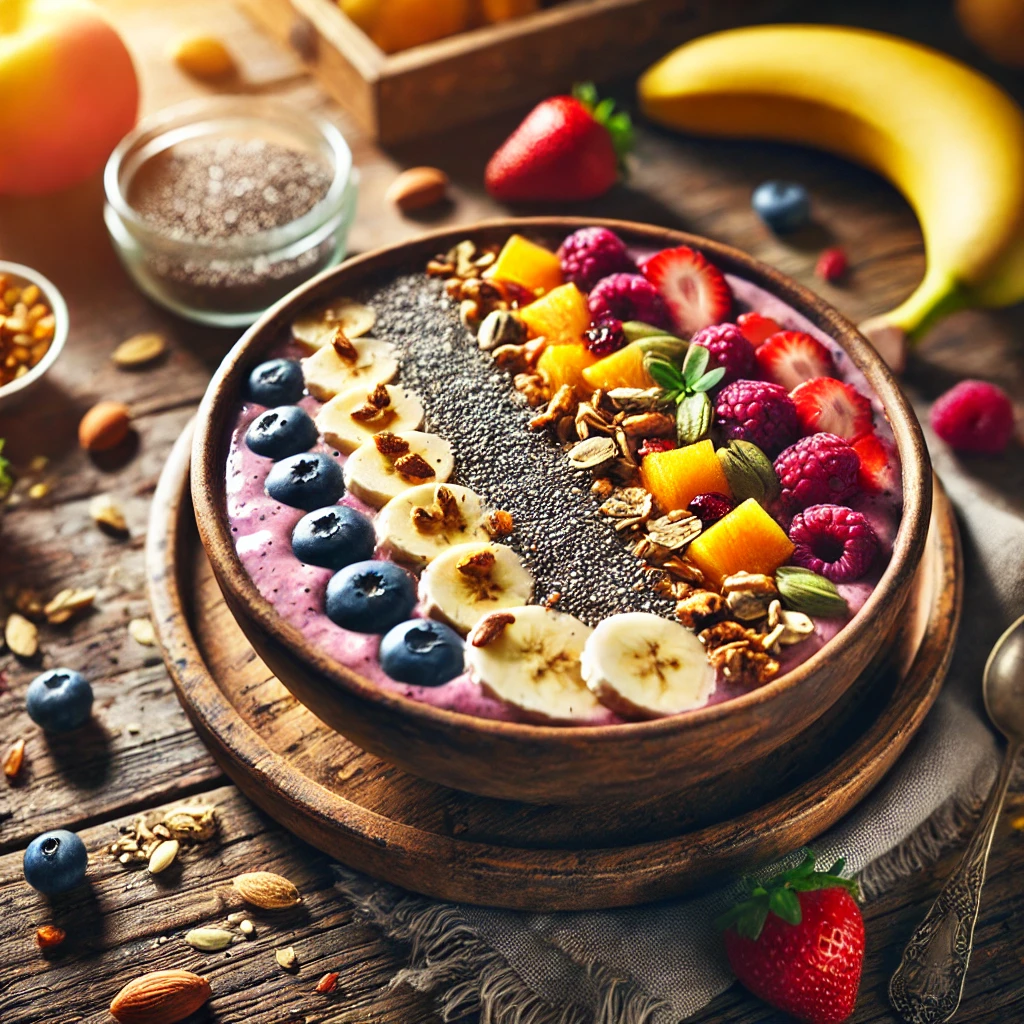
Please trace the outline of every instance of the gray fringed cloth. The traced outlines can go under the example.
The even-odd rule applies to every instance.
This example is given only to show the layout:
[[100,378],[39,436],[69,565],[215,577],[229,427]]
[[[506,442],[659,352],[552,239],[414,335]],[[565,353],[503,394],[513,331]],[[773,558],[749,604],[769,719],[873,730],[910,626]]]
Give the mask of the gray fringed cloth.
[[[393,980],[435,994],[445,1020],[477,1012],[485,1024],[669,1024],[696,1012],[733,982],[711,921],[739,895],[739,883],[702,897],[614,911],[537,914],[438,903],[371,880],[339,867],[336,887],[387,936],[410,944],[410,965]],[[867,899],[934,859],[966,826],[991,784],[1000,751],[985,718],[980,699],[981,674],[987,654],[1003,629],[1024,610],[1024,523],[989,487],[960,471],[957,461],[939,444],[931,444],[936,466],[959,513],[967,570],[964,620],[950,676],[925,724],[887,779],[855,812],[812,845],[824,862],[843,855],[850,871],[858,874]],[[1006,459],[1020,458],[1012,448]]]

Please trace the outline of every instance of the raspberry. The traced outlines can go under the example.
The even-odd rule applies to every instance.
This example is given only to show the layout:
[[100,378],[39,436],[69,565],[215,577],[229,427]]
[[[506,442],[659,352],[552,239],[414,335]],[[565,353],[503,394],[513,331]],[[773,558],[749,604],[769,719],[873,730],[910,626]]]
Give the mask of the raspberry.
[[616,273],[604,278],[595,285],[588,298],[589,311],[595,320],[610,317],[621,321],[636,320],[671,331],[671,319],[667,306],[655,287],[642,275],[626,273]]
[[712,492],[696,496],[689,504],[687,510],[700,519],[702,524],[705,529],[714,523],[720,520],[733,509],[733,502],[726,496],[719,493]]
[[850,444],[836,435],[820,432],[801,439],[782,452],[773,464],[781,487],[781,501],[788,511],[795,511],[815,505],[846,500],[859,491],[860,458]]
[[806,509],[794,517],[788,534],[795,547],[791,561],[837,583],[851,582],[860,578],[869,570],[879,551],[879,541],[867,518],[862,513],[843,506],[828,504],[818,504]]
[[702,329],[693,336],[691,343],[707,348],[711,356],[708,364],[711,369],[722,367],[726,371],[722,383],[727,384],[739,379],[752,377],[755,364],[755,351],[753,346],[743,335],[739,327],[732,323],[723,323]]
[[967,452],[998,454],[1006,448],[1014,432],[1014,413],[1009,397],[1000,387],[978,380],[964,380],[942,395],[935,401],[930,414],[931,425],[940,438],[955,449]]
[[824,280],[833,283],[841,279],[848,269],[848,261],[844,251],[838,247],[833,247],[822,252],[815,267],[815,273]]
[[676,448],[677,444],[674,440],[663,438],[648,438],[643,440],[638,449],[638,455],[642,458],[650,454],[672,450]]
[[577,230],[565,239],[558,252],[564,277],[584,292],[588,292],[603,278],[619,272],[636,273],[636,267],[621,239],[609,229],[602,227],[588,227]]
[[583,339],[584,344],[589,351],[596,356],[603,357],[621,349],[626,343],[626,338],[620,321],[614,318],[608,317],[596,321],[584,332]]
[[725,440],[737,439],[750,441],[772,458],[799,436],[799,426],[795,406],[784,387],[772,383],[748,380],[737,380],[727,386],[718,394],[715,412],[716,423]]

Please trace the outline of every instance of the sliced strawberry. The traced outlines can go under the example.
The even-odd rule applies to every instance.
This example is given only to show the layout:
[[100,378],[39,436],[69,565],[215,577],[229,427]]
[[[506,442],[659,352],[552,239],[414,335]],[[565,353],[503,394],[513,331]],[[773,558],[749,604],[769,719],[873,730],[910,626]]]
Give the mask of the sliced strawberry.
[[642,270],[645,277],[656,287],[671,311],[676,329],[681,336],[689,338],[694,332],[726,320],[730,311],[733,299],[731,290],[722,273],[700,253],[685,246],[660,251],[644,263]]
[[756,348],[766,341],[770,336],[783,330],[782,326],[773,319],[754,312],[748,312],[739,315],[736,322],[745,338]]
[[873,430],[871,402],[848,383],[828,377],[819,377],[801,383],[792,391],[790,396],[796,406],[798,420],[805,435],[821,432],[831,433],[852,442]]
[[792,390],[802,383],[817,377],[832,377],[836,369],[830,352],[821,342],[806,333],[797,331],[782,331],[771,336],[756,351],[756,358],[763,374],[767,379],[783,386],[788,390]]
[[865,435],[853,442],[852,446],[860,458],[859,482],[864,491],[871,493],[893,492],[898,486],[899,482],[896,453],[891,443],[872,432]]

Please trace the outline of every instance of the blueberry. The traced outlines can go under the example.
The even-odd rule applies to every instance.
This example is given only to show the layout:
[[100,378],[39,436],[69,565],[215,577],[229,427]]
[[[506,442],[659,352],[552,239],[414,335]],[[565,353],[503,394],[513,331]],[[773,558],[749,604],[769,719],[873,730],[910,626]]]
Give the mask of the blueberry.
[[332,621],[343,628],[362,633],[384,633],[409,616],[416,602],[416,588],[412,576],[391,561],[367,560],[354,563],[338,571],[328,583],[326,594],[326,613]]
[[93,700],[93,692],[89,683],[81,673],[65,668],[55,668],[38,675],[29,686],[26,697],[26,709],[29,716],[37,725],[50,732],[66,732],[77,728],[85,723],[90,717]]
[[323,453],[301,453],[284,458],[273,466],[267,476],[265,483],[266,492],[273,499],[286,505],[312,511],[334,503],[345,491],[342,468],[330,455]]
[[355,562],[371,559],[376,543],[373,523],[368,517],[346,506],[334,505],[308,513],[296,525],[292,534],[292,550],[296,557],[304,563],[337,570]]
[[293,405],[282,405],[265,411],[252,421],[246,433],[246,445],[256,454],[274,459],[278,459],[308,451],[318,440],[318,431],[311,417],[301,407]]
[[794,231],[805,225],[810,220],[810,197],[806,188],[798,183],[779,181],[767,181],[758,186],[754,191],[752,197],[752,207],[770,229],[779,233],[784,233]]
[[26,881],[35,889],[47,895],[54,895],[66,892],[76,887],[84,880],[87,869],[88,857],[85,845],[75,833],[65,830],[55,830],[41,834],[28,845],[23,858],[23,870]]
[[294,404],[302,397],[304,390],[303,373],[299,362],[282,358],[277,358],[262,363],[252,370],[248,379],[248,395],[254,401],[267,407]]
[[393,627],[382,639],[379,652],[380,665],[388,676],[398,681],[431,687],[441,685],[464,671],[464,644],[459,635],[447,625],[427,619],[411,619]]

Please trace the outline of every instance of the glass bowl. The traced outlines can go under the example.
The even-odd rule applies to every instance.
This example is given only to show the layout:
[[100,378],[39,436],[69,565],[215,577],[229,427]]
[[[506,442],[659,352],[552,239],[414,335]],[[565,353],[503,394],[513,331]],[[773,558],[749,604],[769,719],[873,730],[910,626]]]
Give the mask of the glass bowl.
[[61,293],[51,281],[34,269],[21,264],[0,260],[0,277],[6,277],[16,286],[23,287],[34,284],[41,292],[41,300],[49,307],[54,319],[54,334],[49,347],[37,364],[21,376],[0,387],[0,412],[6,412],[20,402],[32,387],[38,383],[59,357],[65,345],[69,330],[69,316],[67,306]]
[[[105,221],[115,247],[127,271],[144,293],[165,307],[188,319],[223,327],[246,326],[256,320],[262,312],[309,278],[344,258],[358,190],[358,174],[353,167],[351,151],[338,129],[323,119],[273,100],[228,97],[190,102],[164,110],[140,122],[114,150],[104,170]],[[214,139],[235,146],[280,145],[320,165],[329,177],[329,187],[313,206],[294,219],[247,234],[227,232],[221,237],[190,235],[187,219],[198,209],[190,196],[170,196],[180,207],[179,221],[171,226],[140,214],[132,187],[145,188],[197,147],[209,144]],[[250,211],[243,193],[231,193],[240,198],[233,215],[243,217]],[[248,188],[245,177],[222,182],[226,186]],[[210,167],[211,188],[221,188]]]

